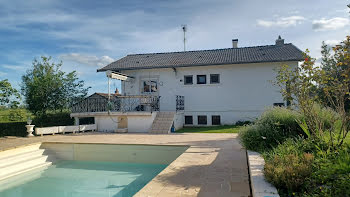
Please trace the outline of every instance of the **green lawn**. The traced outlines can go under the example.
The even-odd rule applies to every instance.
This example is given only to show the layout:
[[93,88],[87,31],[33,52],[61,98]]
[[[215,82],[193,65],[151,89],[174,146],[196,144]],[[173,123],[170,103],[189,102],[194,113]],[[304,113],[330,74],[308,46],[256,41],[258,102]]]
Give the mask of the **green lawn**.
[[202,127],[186,127],[179,130],[175,131],[177,133],[238,133],[239,131],[239,129],[243,126],[228,125],[224,125],[222,126]]

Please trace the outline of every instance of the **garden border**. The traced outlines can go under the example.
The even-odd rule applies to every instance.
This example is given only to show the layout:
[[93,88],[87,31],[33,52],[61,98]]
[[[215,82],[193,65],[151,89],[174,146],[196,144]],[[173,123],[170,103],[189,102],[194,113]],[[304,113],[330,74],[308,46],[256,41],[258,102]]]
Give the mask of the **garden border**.
[[265,196],[272,197],[279,197],[278,191],[277,190],[273,185],[269,183],[265,180],[263,171],[265,162],[263,158],[259,153],[247,150],[248,160],[249,173],[251,185],[252,195],[254,197],[267,197]]

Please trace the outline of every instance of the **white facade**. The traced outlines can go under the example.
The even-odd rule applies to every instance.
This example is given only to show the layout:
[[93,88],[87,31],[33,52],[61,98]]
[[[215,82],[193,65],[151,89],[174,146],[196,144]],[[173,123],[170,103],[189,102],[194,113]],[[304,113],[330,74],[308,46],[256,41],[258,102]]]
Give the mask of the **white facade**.
[[[212,125],[211,119],[214,114],[220,116],[221,124],[233,124],[237,121],[242,120],[253,120],[260,115],[265,108],[271,106],[275,103],[284,103],[278,88],[273,86],[272,82],[276,76],[275,68],[283,64],[287,64],[295,68],[299,62],[261,63],[224,65],[181,67],[175,69],[169,68],[154,69],[128,70],[122,71],[123,74],[134,77],[134,79],[127,81],[122,81],[122,93],[128,95],[153,94],[160,96],[160,111],[176,111],[176,95],[180,95],[185,97],[185,108],[183,117],[179,112],[176,116],[175,127],[179,128],[184,122],[184,117],[185,116],[193,116],[193,126],[198,125],[197,116],[202,115],[207,116],[207,125]],[[150,93],[143,93],[143,81],[157,81],[157,91]],[[220,82],[216,84],[210,84],[210,74],[219,74]],[[184,84],[184,75],[193,75],[193,84],[189,85]],[[197,75],[206,75],[206,84],[197,84]]]
[[90,117],[94,117],[95,124],[97,125],[97,131],[102,132],[116,132],[117,129],[120,128],[120,121],[117,117],[125,117],[126,119],[128,132],[135,133],[147,133],[150,129],[155,118],[158,112],[129,112],[125,113],[119,112],[110,112],[112,113],[104,112],[87,112],[85,113],[74,113],[70,116],[78,118]]

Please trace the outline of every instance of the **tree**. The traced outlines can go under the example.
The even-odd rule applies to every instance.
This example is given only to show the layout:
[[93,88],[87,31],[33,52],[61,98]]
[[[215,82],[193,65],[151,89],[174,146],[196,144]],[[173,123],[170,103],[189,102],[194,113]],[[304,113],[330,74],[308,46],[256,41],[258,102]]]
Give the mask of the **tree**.
[[19,104],[20,96],[20,95],[16,89],[12,87],[11,83],[7,79],[0,81],[0,106],[8,106],[11,108],[17,108]]
[[62,62],[57,64],[51,61],[51,57],[46,57],[42,56],[40,61],[35,59],[33,62],[33,69],[27,70],[26,74],[22,76],[22,82],[21,89],[26,101],[29,110],[33,113],[37,115],[45,115],[48,111],[52,111],[68,109],[72,104],[73,102],[86,96],[90,87],[84,88],[84,81],[78,79],[75,71],[71,72],[67,74],[61,70]]
[[[293,105],[304,114],[305,120],[301,125],[310,136],[327,141],[330,148],[335,149],[341,147],[350,129],[350,115],[346,108],[346,104],[350,99],[350,36],[348,36],[341,44],[334,47],[332,54],[325,44],[322,47],[322,60],[321,65],[315,65],[315,58],[311,58],[308,51],[304,54],[305,58],[304,62],[295,69],[291,69],[288,65],[284,65],[279,68],[275,84],[281,88],[281,92],[285,99],[290,99]],[[330,107],[336,112],[336,115],[330,116],[327,121],[331,123],[327,125],[319,114],[321,104],[321,108]],[[323,134],[328,133],[327,136]]]

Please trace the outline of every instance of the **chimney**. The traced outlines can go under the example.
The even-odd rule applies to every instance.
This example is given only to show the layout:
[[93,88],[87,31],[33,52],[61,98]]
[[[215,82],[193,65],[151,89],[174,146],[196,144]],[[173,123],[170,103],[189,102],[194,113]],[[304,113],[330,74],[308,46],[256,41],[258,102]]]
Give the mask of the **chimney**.
[[238,48],[238,39],[232,39],[232,48]]
[[284,39],[280,38],[282,37],[280,35],[276,41],[276,46],[283,46],[284,44]]

